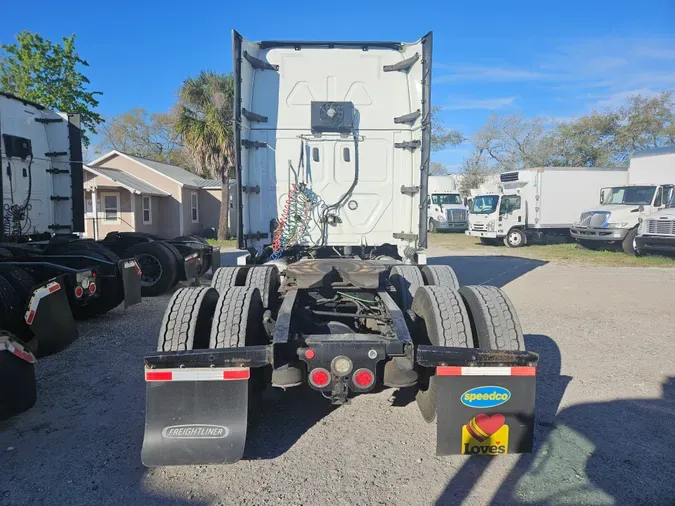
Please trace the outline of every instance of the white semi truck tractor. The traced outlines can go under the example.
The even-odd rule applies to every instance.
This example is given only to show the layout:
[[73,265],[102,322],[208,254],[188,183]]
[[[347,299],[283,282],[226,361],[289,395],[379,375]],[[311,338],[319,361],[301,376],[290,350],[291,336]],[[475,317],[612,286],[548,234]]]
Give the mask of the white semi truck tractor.
[[468,235],[478,237],[483,244],[492,244],[501,242],[510,247],[520,247],[533,242],[545,242],[551,240],[565,240],[569,235],[569,230],[581,211],[596,200],[601,187],[625,181],[626,168],[596,168],[548,167],[546,168],[535,168],[500,174],[500,191],[475,196],[470,207]]
[[428,203],[429,226],[428,228],[429,232],[444,231],[465,231],[468,225],[467,220],[468,216],[467,209],[463,202],[459,192],[457,191],[455,178],[451,175],[443,176],[429,176]]
[[599,194],[599,205],[585,210],[577,219],[571,230],[572,237],[587,248],[614,247],[619,246],[626,253],[634,255],[640,219],[646,220],[648,216],[665,208],[670,201],[675,183],[675,149],[671,146],[636,152],[631,156],[630,165],[626,174],[626,180],[622,183],[603,188]]

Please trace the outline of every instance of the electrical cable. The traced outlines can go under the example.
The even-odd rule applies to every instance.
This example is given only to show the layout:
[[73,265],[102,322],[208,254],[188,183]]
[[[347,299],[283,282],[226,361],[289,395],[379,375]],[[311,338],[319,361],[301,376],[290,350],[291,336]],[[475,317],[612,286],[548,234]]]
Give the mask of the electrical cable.
[[21,236],[29,233],[32,226],[32,222],[28,213],[32,208],[30,201],[32,194],[32,172],[33,156],[31,152],[27,170],[28,174],[28,189],[26,199],[22,205],[14,204],[11,170],[11,167],[8,162],[11,198],[12,204],[4,204],[4,220],[3,224],[5,235],[10,236]]

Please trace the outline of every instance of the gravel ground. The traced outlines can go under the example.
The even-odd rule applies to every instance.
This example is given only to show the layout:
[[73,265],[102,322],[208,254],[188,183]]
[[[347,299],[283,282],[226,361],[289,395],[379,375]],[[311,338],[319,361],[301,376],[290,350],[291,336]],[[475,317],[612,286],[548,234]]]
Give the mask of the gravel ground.
[[675,271],[666,269],[608,268],[552,264],[512,257],[473,256],[469,251],[446,257],[442,251],[430,251],[430,262],[453,265],[463,284],[489,283],[504,287],[518,310],[529,348],[540,353],[535,455],[509,455],[496,458],[435,457],[435,425],[425,425],[415,405],[389,391],[357,397],[351,405],[334,409],[315,393],[296,389],[286,393],[267,392],[261,424],[253,432],[246,459],[234,465],[145,469],[140,461],[144,414],[143,353],[155,349],[159,325],[169,296],[146,300],[126,311],[118,309],[97,320],[80,323],[80,339],[62,353],[41,360],[37,367],[39,397],[35,408],[0,425],[0,505],[180,504],[411,504],[675,504],[675,364],[674,315]]

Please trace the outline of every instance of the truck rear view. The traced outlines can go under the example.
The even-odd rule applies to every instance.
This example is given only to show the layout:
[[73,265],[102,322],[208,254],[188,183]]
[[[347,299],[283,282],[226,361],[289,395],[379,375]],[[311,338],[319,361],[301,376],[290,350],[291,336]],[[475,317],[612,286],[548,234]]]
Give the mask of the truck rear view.
[[249,420],[264,407],[263,392],[268,386],[285,390],[310,386],[305,395],[321,395],[334,404],[348,404],[351,397],[387,387],[412,390],[424,421],[437,423],[437,454],[494,454],[530,452],[532,443],[536,354],[525,351],[522,329],[511,301],[498,287],[460,286],[454,271],[447,265],[424,265],[427,228],[427,188],[430,142],[431,34],[412,44],[393,42],[358,42],[246,41],[235,31],[233,38],[235,81],[235,142],[239,203],[239,247],[247,250],[235,266],[220,267],[215,273],[210,287],[182,288],[174,294],[165,313],[156,352],[145,356],[146,420],[142,458],[145,466],[232,463],[244,456]]

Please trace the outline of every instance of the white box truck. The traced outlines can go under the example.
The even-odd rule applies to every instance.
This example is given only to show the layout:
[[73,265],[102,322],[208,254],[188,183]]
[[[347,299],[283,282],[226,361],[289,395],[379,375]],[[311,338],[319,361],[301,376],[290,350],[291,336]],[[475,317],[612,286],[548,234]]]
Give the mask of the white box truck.
[[468,235],[480,238],[483,243],[490,244],[502,240],[508,247],[519,247],[531,242],[545,240],[550,236],[568,236],[571,227],[581,211],[597,199],[600,191],[604,186],[615,184],[625,181],[627,168],[546,167],[548,168],[535,168],[500,174],[500,185],[503,191],[475,196],[470,209]]
[[606,187],[601,190],[599,203],[596,207],[584,210],[571,229],[571,236],[581,244],[589,248],[619,246],[628,254],[636,253],[636,240],[640,218],[644,220],[654,213],[665,208],[670,201],[675,183],[675,146],[657,148],[634,153],[631,158],[625,181],[619,185]]
[[451,175],[443,176],[429,176],[428,181],[428,191],[429,197],[427,206],[429,218],[429,232],[444,231],[465,231],[467,228],[467,209],[463,202],[460,194],[456,189],[456,183],[455,178]]

